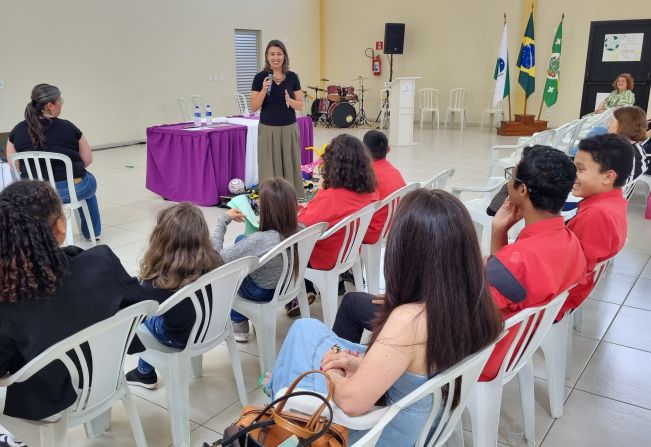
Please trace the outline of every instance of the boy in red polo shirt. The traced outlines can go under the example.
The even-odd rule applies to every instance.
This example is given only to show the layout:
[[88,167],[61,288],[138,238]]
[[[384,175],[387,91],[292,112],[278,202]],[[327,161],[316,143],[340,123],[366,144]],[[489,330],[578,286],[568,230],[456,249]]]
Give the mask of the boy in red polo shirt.
[[[560,212],[574,183],[576,168],[567,155],[549,146],[525,147],[520,163],[514,168],[506,168],[505,175],[509,178],[508,189],[508,198],[495,215],[492,225],[492,255],[488,260],[486,266],[492,294],[505,319],[524,309],[545,304],[573,285],[585,280],[586,264],[581,246],[577,238],[565,225]],[[496,346],[479,380],[492,380],[497,374],[515,333],[511,331]],[[524,217],[525,226],[514,243],[508,244],[508,230]]]
[[[390,148],[386,135],[382,132],[377,130],[370,130],[363,136],[363,142],[372,157],[373,163],[372,163],[376,178],[379,200],[382,200],[407,184],[401,174],[386,158]],[[374,244],[378,241],[387,217],[388,211],[387,206],[376,212],[370,224],[364,239],[363,243],[368,244]]]
[[605,134],[582,140],[574,161],[577,172],[572,194],[583,199],[578,205],[578,213],[567,223],[567,227],[578,237],[585,256],[588,274],[586,282],[578,285],[572,289],[558,316],[559,320],[567,311],[577,308],[587,297],[594,285],[593,271],[597,263],[613,257],[624,247],[627,233],[627,202],[623,195],[622,189],[632,170],[634,154],[632,145],[623,137],[612,134]]

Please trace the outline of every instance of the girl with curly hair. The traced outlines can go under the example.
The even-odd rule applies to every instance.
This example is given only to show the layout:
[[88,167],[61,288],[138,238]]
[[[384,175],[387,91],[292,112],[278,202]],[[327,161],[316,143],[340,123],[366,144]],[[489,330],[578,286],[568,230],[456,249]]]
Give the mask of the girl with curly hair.
[[[86,250],[73,246],[59,248],[66,236],[66,221],[58,195],[47,182],[23,180],[12,184],[0,192],[0,376],[14,373],[49,347],[91,325],[112,316],[120,309],[148,297],[137,281],[126,272],[116,255],[104,244]],[[62,365],[55,362],[24,382],[11,385],[7,390],[4,413],[10,416],[32,420],[39,420],[53,415],[73,404],[78,396],[70,383],[67,371]]]

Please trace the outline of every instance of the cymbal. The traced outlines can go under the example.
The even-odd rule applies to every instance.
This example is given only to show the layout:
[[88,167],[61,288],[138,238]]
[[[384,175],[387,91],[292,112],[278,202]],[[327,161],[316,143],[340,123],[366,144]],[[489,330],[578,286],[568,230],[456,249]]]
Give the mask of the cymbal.
[[307,88],[312,89],[319,92],[328,92],[324,89],[323,89],[316,87],[311,86],[307,86]]
[[360,75],[360,76],[357,77],[351,80],[352,81],[359,80],[357,81],[366,80],[371,79],[368,77],[364,77]]
[[329,82],[329,79],[321,78],[320,81],[327,82]]

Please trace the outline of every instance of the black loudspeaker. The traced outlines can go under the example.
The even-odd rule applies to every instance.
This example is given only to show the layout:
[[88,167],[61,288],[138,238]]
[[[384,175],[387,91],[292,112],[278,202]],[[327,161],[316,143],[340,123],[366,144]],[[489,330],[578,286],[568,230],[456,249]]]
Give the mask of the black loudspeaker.
[[385,23],[384,46],[384,54],[402,54],[403,52],[404,43],[405,23]]

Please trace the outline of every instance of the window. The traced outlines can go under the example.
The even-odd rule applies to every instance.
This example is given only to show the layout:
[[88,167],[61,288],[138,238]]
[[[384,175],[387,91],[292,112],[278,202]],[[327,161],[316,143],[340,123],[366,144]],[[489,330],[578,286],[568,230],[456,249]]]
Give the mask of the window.
[[237,86],[237,93],[245,95],[250,109],[250,97],[251,87],[253,79],[260,69],[259,44],[259,36],[260,32],[256,30],[237,30],[236,28],[235,33],[236,74]]

